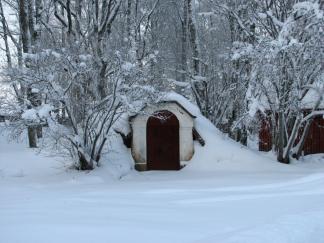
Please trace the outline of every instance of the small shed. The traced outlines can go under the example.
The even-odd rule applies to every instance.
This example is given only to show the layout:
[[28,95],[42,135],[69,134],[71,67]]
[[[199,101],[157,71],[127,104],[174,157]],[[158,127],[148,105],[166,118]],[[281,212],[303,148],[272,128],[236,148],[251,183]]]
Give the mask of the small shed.
[[135,162],[135,168],[140,171],[149,170],[178,170],[184,166],[184,161],[189,161],[192,157],[194,153],[194,144],[193,140],[196,139],[204,146],[204,141],[195,129],[194,126],[196,117],[178,102],[176,101],[164,101],[153,105],[148,105],[139,113],[130,117],[129,119],[131,130],[131,134],[127,136],[130,141],[131,152]]
[[[312,119],[309,131],[302,149],[304,155],[320,153],[324,153],[324,118],[321,114]],[[260,115],[259,118],[260,122],[259,137],[259,151],[271,151],[273,144],[271,131],[272,127],[271,120],[269,116],[270,112],[267,110],[263,113],[266,115]],[[303,99],[301,105],[304,115],[309,114],[313,109],[318,101],[320,94],[311,89]],[[298,132],[297,139],[296,143],[298,143],[303,133],[304,127],[301,127]],[[324,110],[324,100],[322,100],[318,107],[318,110]]]
[[[324,120],[323,116],[315,116],[311,123],[310,129],[307,136],[302,150],[304,155],[320,153],[324,153]],[[259,120],[261,121],[259,133],[259,151],[270,151],[273,145],[271,131],[271,120],[267,117],[263,117]],[[302,135],[304,127],[300,127],[302,128],[299,130],[296,143],[298,143]],[[303,110],[306,114],[310,112],[310,110]]]

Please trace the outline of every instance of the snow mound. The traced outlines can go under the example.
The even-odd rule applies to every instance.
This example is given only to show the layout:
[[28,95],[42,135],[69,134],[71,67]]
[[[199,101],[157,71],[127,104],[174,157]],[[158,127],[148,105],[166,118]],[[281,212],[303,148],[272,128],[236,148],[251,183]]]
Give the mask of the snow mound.
[[[8,138],[9,132],[6,128],[7,127],[0,124],[0,178],[18,178],[31,179],[36,181],[45,178],[56,180],[60,178],[61,181],[71,181],[71,177],[74,184],[79,183],[83,184],[92,183],[100,181],[102,182],[106,181],[117,180],[134,171],[134,163],[129,149],[125,147],[120,136],[113,131],[111,133],[107,145],[107,150],[103,154],[100,162],[100,166],[91,171],[78,171],[73,169],[73,162],[70,157],[60,156],[56,151],[48,150],[47,148],[41,149],[40,148],[32,149],[28,147],[27,135],[25,131],[22,135],[21,138],[12,140]],[[46,137],[46,128],[43,131]],[[38,142],[41,144],[42,140]]]
[[109,148],[109,152],[103,156],[102,161],[100,165],[103,175],[103,176],[107,176],[116,179],[120,179],[128,174],[132,171],[134,171],[134,161],[132,157],[131,152],[123,143],[121,136],[117,134],[111,136],[107,145]]
[[[250,173],[259,172],[272,172],[292,170],[298,171],[300,166],[285,165],[278,163],[271,158],[266,157],[263,153],[252,151],[229,138],[218,130],[212,123],[201,114],[197,106],[181,95],[174,93],[167,93],[162,100],[166,101],[176,101],[195,116],[195,128],[206,142],[205,146],[201,146],[198,142],[195,142],[195,152],[193,157],[181,171],[176,173],[177,176],[182,173],[190,172],[191,175],[199,171],[203,173],[208,172],[246,172]],[[37,154],[35,150],[28,149],[26,139],[23,143],[8,143],[6,140],[6,134],[2,134],[0,141],[1,146],[0,151],[0,177],[19,177],[56,175],[58,173],[65,173],[72,162],[67,158],[49,157],[42,154]],[[134,172],[134,161],[132,157],[130,149],[126,148],[119,134],[112,129],[107,146],[107,152],[103,154],[99,167],[89,173],[103,180],[113,180],[122,178]],[[127,135],[130,132],[128,115],[124,113],[114,125],[114,129],[122,132]],[[69,170],[71,173],[76,174],[81,173]],[[321,165],[321,162],[316,163]],[[322,157],[318,160],[322,160]]]
[[197,114],[197,118],[195,120],[195,127],[206,143],[203,147],[196,143],[195,146],[195,153],[192,159],[186,169],[189,170],[204,170],[209,171],[222,169],[226,169],[240,171],[270,170],[279,168],[280,166],[283,170],[289,166],[278,163],[264,156],[259,152],[250,150],[246,147],[234,141],[221,132],[207,119],[200,114]]
[[191,171],[199,170],[200,171],[209,171],[227,169],[225,170],[244,171],[258,171],[262,170],[266,171],[280,168],[284,169],[288,167],[287,165],[277,163],[271,159],[264,156],[259,152],[250,150],[246,147],[234,141],[221,132],[206,118],[201,114],[198,107],[181,95],[173,92],[167,94],[162,98],[166,101],[176,101],[196,117],[195,122],[195,127],[206,143],[203,147],[197,143],[195,143],[195,152],[193,157],[184,170]]

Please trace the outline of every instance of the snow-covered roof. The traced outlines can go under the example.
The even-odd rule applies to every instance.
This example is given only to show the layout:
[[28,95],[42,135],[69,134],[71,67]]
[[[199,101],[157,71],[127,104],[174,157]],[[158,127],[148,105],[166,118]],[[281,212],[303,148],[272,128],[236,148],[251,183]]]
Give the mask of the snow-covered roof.
[[[314,90],[310,90],[303,99],[302,102],[302,107],[306,109],[310,109],[314,108],[315,104],[317,103],[320,96],[319,92],[318,92]],[[319,109],[323,109],[324,107],[324,99],[322,99],[319,106]]]
[[[199,108],[186,98],[183,96],[174,92],[171,92],[164,94],[160,100],[156,103],[174,103],[178,105],[180,107],[193,118],[195,118],[201,115]],[[131,114],[124,114],[115,122],[114,127],[113,125],[114,130],[127,134],[131,132],[131,127],[130,129],[129,121],[131,120],[141,113],[147,106],[146,104],[139,112]]]
[[165,102],[167,101],[171,102],[172,101],[177,103],[181,106],[189,113],[196,117],[200,114],[200,112],[199,108],[188,99],[185,97],[177,93],[173,92],[168,92],[170,93],[166,93],[161,100]]
[[[200,113],[200,112],[197,106],[196,106],[183,96],[174,92],[169,92],[171,93],[166,93],[166,94],[162,96],[161,100],[157,102],[157,104],[166,103],[172,103],[176,104],[180,107],[189,115],[193,118],[196,118]],[[129,119],[130,120],[131,120],[141,113],[137,113],[135,114],[130,116]],[[143,111],[147,106],[147,105],[142,108]]]
[[[312,89],[308,91],[308,92],[298,105],[298,107],[299,107],[306,110],[309,109],[313,109],[318,101],[321,95],[323,96],[323,98],[320,103],[318,107],[318,109],[324,109],[324,94],[322,94],[317,90]],[[271,109],[267,99],[264,95],[262,95],[258,98],[253,98],[255,99],[251,100],[250,109],[252,114],[255,114],[255,111],[259,110],[263,111]]]
[[[324,72],[310,85],[305,85],[298,89],[296,87],[292,87],[290,94],[292,96],[290,101],[292,106],[296,107],[295,108],[308,110],[309,109],[313,109],[322,96],[322,99],[319,104],[318,109],[324,109]],[[274,107],[277,107],[279,103],[276,91],[274,87],[269,80],[264,80],[263,91],[255,97],[252,93],[252,87],[249,88],[246,95],[250,102],[249,106],[250,114],[254,115],[256,111],[262,111],[269,110],[271,107],[267,97],[269,97]],[[303,97],[305,91],[307,91],[306,95]]]

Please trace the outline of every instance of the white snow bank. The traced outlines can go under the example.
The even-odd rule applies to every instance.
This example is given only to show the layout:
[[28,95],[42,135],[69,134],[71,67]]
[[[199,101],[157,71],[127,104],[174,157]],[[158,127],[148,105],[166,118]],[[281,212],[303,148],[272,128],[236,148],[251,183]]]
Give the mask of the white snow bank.
[[[91,173],[91,178],[96,177],[99,181],[114,180],[119,179],[133,171],[134,166],[134,162],[129,150],[124,145],[120,136],[116,134],[112,131],[107,142],[107,146],[109,146],[109,152],[104,152],[101,160],[100,166],[89,172],[90,171],[83,172],[72,169],[73,162],[70,157],[62,157],[55,151],[44,149],[34,149],[28,148],[27,134],[24,132],[20,140],[8,140],[8,132],[5,126],[0,125],[0,178],[20,178],[40,180],[42,178],[53,178],[54,180],[60,175],[62,181],[66,180],[70,180],[70,177],[79,178],[80,183],[87,183],[88,179],[86,175]],[[43,128],[43,136],[48,136],[46,128]],[[39,140],[38,143],[41,144],[43,140]]]
[[207,119],[201,114],[199,108],[186,98],[183,96],[174,92],[170,92],[162,95],[162,101],[176,101],[193,115],[196,116],[194,125],[196,129],[205,141],[207,143],[203,147],[199,144],[195,142],[195,152],[193,157],[186,167],[182,170],[187,171],[219,171],[224,169],[234,171],[264,171],[281,169],[284,170],[288,169],[288,165],[281,164],[270,158],[268,158],[258,151],[251,151],[246,147],[234,141],[221,132]]
[[[206,141],[206,145],[202,147],[196,142],[194,159],[182,171],[151,171],[139,173],[130,173],[133,169],[133,163],[130,152],[123,144],[119,135],[111,136],[109,152],[103,155],[101,167],[89,172],[81,172],[67,169],[54,157],[35,154],[33,150],[27,148],[27,143],[8,143],[4,136],[0,134],[0,242],[49,243],[93,242],[100,243],[112,242],[117,243],[155,243],[176,242],[191,243],[195,242],[208,243],[220,242],[229,243],[323,243],[324,234],[324,162],[323,155],[306,156],[303,162],[296,162],[291,165],[282,165],[258,152],[252,152],[227,138],[199,113],[196,107],[186,100],[178,97],[176,100],[196,115],[196,128]],[[310,159],[315,163],[306,163]]]
[[[5,127],[0,125],[0,178],[12,178],[17,177],[21,178],[26,177],[32,178],[33,177],[44,177],[57,174],[60,171],[65,170],[67,165],[57,158],[53,157],[49,157],[45,155],[40,155],[38,149],[29,149],[26,139],[22,139],[22,141],[13,140],[13,141],[8,140],[8,133],[4,131]],[[28,135],[24,134],[24,138]]]
[[208,120],[200,114],[199,114],[195,120],[195,127],[207,144],[203,147],[197,144],[196,143],[194,156],[186,169],[189,170],[205,170],[207,171],[223,169],[238,170],[249,170],[253,171],[258,170],[271,170],[279,168],[277,167],[285,168],[289,166],[281,164],[263,156],[260,152],[250,150],[246,147],[232,140],[222,133]]
[[[247,229],[238,230],[229,234],[222,239],[221,242],[226,243],[274,243],[272,242],[281,243],[304,243],[315,242],[320,243],[324,237],[324,224],[322,223],[324,216],[324,211],[315,211],[299,214],[287,215],[279,218],[272,222],[267,223],[259,226],[251,227]],[[218,242],[219,238],[209,237],[201,241],[197,241],[197,243],[201,243]]]
[[[208,120],[202,116],[197,106],[184,97],[173,92],[165,95],[163,101],[176,101],[196,117],[195,122],[195,127],[207,144],[202,147],[199,143],[195,142],[195,152],[193,157],[184,169],[178,173],[185,173],[189,172],[193,174],[199,171],[203,173],[208,172],[220,172],[224,171],[229,172],[246,172],[250,173],[261,172],[265,173],[277,171],[295,171],[298,173],[304,168],[310,165],[310,157],[306,158],[307,163],[295,162],[291,165],[280,164],[267,154],[251,150],[232,140],[222,133]],[[24,147],[22,151],[17,153],[13,152],[16,145],[11,145],[5,142],[5,134],[1,140],[3,144],[0,153],[2,153],[0,160],[0,174],[10,176],[21,176],[40,174],[52,174],[57,172],[57,168],[65,169],[72,163],[66,158],[64,162],[53,157],[48,158],[43,155],[36,155],[34,151],[27,148],[27,142],[24,140]],[[102,156],[100,167],[91,172],[105,178],[116,179],[122,178],[134,170],[134,162],[129,149],[125,147],[121,138],[117,133],[111,131],[109,143],[108,141],[109,151]],[[128,119],[128,115],[124,114],[118,120],[114,126],[115,129],[126,134],[130,132]],[[311,158],[317,158],[317,162],[312,163],[312,167],[322,168],[323,157],[319,156]],[[43,115],[48,114],[51,109],[49,106],[45,106],[37,112]],[[6,156],[11,156],[15,154],[15,162],[6,161]],[[24,160],[32,162],[25,163]]]
[[128,174],[132,171],[134,171],[134,161],[131,154],[130,150],[124,145],[121,137],[117,134],[110,136],[107,146],[109,146],[109,152],[104,155],[101,161],[100,168],[96,168],[102,171],[104,177],[105,176],[111,177],[115,179],[120,179]]

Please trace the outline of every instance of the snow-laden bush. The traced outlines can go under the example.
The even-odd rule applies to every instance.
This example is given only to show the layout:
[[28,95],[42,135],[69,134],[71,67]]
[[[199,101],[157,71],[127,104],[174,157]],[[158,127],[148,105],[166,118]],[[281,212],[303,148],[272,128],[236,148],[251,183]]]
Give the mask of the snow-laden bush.
[[[289,157],[294,153],[299,157],[312,120],[315,116],[324,113],[321,111],[317,111],[323,99],[324,91],[324,72],[323,68],[324,48],[323,42],[324,34],[324,22],[323,11],[320,7],[320,4],[315,1],[305,1],[292,6],[291,10],[287,13],[287,17],[283,21],[275,20],[272,28],[274,35],[270,35],[260,36],[258,41],[255,45],[254,49],[250,54],[252,62],[251,80],[247,98],[250,103],[250,110],[255,108],[257,99],[270,112],[269,119],[271,119],[272,129],[272,136],[275,147],[278,153],[278,160],[282,162],[289,163]],[[298,132],[302,126],[305,126],[302,137],[296,146]],[[275,18],[271,12],[266,13],[271,20]],[[305,109],[308,109],[310,114],[305,114]]]
[[76,162],[76,167],[83,170],[92,169],[99,164],[100,159],[107,143],[108,138],[111,134],[111,129],[118,118],[125,112],[135,112],[141,109],[148,100],[157,100],[157,95],[153,88],[144,84],[143,68],[139,70],[135,64],[123,61],[121,55],[117,52],[109,61],[109,71],[104,77],[104,87],[100,75],[100,66],[98,66],[96,57],[77,48],[71,48],[62,50],[52,50],[48,49],[42,50],[35,54],[29,54],[24,57],[28,60],[28,67],[10,72],[11,79],[19,79],[20,83],[31,88],[41,94],[41,105],[37,106],[21,108],[21,118],[18,122],[31,125],[41,124],[48,127],[43,145],[51,146],[55,145],[58,152],[66,151]]

